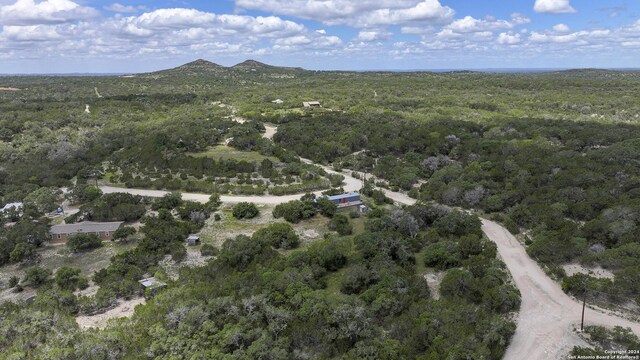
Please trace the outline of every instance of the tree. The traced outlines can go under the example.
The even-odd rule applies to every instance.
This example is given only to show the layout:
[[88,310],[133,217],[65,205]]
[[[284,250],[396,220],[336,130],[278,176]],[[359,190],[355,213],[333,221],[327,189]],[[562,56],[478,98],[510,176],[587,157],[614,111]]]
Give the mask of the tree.
[[52,187],[42,187],[32,192],[24,198],[24,202],[34,204],[39,211],[43,213],[47,213],[55,210],[59,207],[62,193],[60,189]]
[[129,226],[125,226],[118,229],[113,233],[112,238],[113,241],[124,241],[128,239],[130,237],[137,233],[137,230],[133,227]]
[[216,256],[219,254],[219,250],[217,248],[210,244],[203,244],[201,247],[200,251],[202,256]]
[[317,200],[317,205],[320,213],[325,216],[330,218],[333,217],[337,210],[337,204],[332,201],[331,201],[325,197],[322,197]]
[[70,236],[67,241],[67,247],[74,252],[78,252],[78,251],[94,249],[102,246],[102,242],[100,238],[95,234],[91,234],[79,233]]
[[233,216],[238,219],[250,219],[255,217],[259,214],[259,210],[254,203],[242,202],[237,204],[233,207],[232,212]]
[[42,285],[47,282],[52,273],[52,271],[48,269],[39,266],[35,266],[27,269],[25,277],[23,280],[23,282],[28,284],[33,287],[38,287]]
[[445,275],[440,285],[440,291],[441,295],[449,299],[462,298],[474,301],[476,301],[478,293],[477,284],[476,280],[468,270],[460,269],[450,269]]
[[287,221],[293,223],[297,223],[301,221],[312,217],[316,214],[316,210],[313,202],[309,200],[302,201],[294,200],[289,202],[277,205],[273,211],[273,216],[276,218],[283,218]]
[[85,203],[90,202],[99,198],[102,196],[102,191],[98,188],[94,186],[85,184],[76,184],[66,196],[72,203]]
[[352,234],[353,230],[353,226],[349,221],[348,217],[342,214],[338,214],[333,217],[328,226],[330,230],[336,231],[341,235],[348,235]]
[[34,245],[27,243],[18,243],[10,254],[10,261],[15,262],[19,262],[33,258],[36,254],[36,248]]
[[152,205],[152,210],[157,210],[162,209],[171,210],[183,204],[182,194],[178,192],[172,192],[168,193],[162,197],[155,200],[155,201]]
[[222,203],[221,198],[220,200],[220,195],[216,193],[214,193],[209,197],[209,201],[206,204],[207,209],[211,212],[217,211],[220,206]]
[[78,288],[82,288],[87,286],[87,279],[80,276],[81,270],[79,269],[66,266],[63,266],[56,271],[55,278],[54,280],[57,286],[62,289],[65,290],[73,291]]
[[259,230],[253,234],[252,238],[259,241],[263,241],[268,244],[276,248],[288,249],[292,249],[297,247],[299,243],[299,238],[291,226],[291,225],[284,223],[273,223],[267,227]]

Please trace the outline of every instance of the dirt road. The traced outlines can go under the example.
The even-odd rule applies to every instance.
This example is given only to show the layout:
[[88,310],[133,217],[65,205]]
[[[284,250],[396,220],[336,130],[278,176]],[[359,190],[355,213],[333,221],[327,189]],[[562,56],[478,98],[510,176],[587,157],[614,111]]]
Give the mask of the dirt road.
[[[580,325],[582,304],[572,299],[563,292],[558,284],[549,278],[534,260],[528,256],[523,246],[505,228],[494,222],[484,219],[482,228],[487,237],[497,244],[499,254],[507,266],[522,296],[522,302],[518,320],[518,326],[504,359],[527,359],[532,360],[541,359],[561,359],[576,345],[585,345],[573,329],[579,329]],[[611,327],[618,325],[631,328],[636,334],[640,334],[640,324],[587,308],[585,314],[585,325],[600,325]]]
[[[540,360],[564,358],[575,345],[587,346],[573,329],[579,329],[582,305],[565,294],[557,283],[548,277],[534,260],[528,256],[522,244],[502,226],[494,222],[483,219],[482,229],[488,238],[496,243],[499,254],[505,263],[522,295],[522,302],[518,320],[518,327],[505,355],[506,360],[517,359]],[[611,328],[615,326],[629,327],[640,336],[640,323],[634,322],[609,314],[587,308],[585,318],[585,325],[601,325]],[[223,202],[234,203],[246,201],[262,204],[277,204],[300,198],[301,194],[284,196],[220,196]],[[168,192],[151,190],[126,189],[110,187],[100,187],[105,192],[123,192],[154,197],[162,196]],[[340,173],[345,176],[344,187],[345,191],[358,191],[362,186],[362,181],[351,176],[351,169]],[[382,189],[388,197],[400,204],[411,205],[417,201],[402,193]],[[183,199],[204,202],[208,201],[208,195],[183,193]],[[333,169],[318,164],[329,173],[336,173]],[[272,137],[277,130],[275,127],[266,131]],[[313,164],[309,159],[301,159],[306,163]],[[359,178],[364,174],[358,173]]]

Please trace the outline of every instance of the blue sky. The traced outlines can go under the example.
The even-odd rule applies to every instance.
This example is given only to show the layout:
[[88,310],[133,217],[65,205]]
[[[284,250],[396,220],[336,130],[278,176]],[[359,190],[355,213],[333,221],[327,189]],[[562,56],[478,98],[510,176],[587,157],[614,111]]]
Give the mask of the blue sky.
[[606,68],[640,67],[640,2],[636,0],[251,0],[165,0],[161,1],[139,0],[98,1],[80,0],[0,0],[0,73],[131,72],[149,71],[176,66],[200,57],[224,65],[231,65],[250,58],[273,64],[324,70],[417,69],[555,68],[601,67]]

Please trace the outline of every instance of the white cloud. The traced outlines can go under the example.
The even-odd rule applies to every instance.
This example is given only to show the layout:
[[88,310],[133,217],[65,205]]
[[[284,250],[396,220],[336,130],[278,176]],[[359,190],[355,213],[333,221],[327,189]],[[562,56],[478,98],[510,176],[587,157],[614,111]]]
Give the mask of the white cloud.
[[553,30],[558,33],[566,33],[570,32],[570,28],[566,25],[561,23],[554,26],[553,25]]
[[512,45],[517,44],[521,42],[521,38],[520,34],[515,34],[515,35],[507,33],[500,33],[497,39],[497,40],[499,44],[508,45]]
[[359,27],[370,27],[382,25],[393,25],[411,22],[448,23],[455,13],[450,7],[444,6],[437,0],[363,0],[359,1],[347,0],[236,0],[236,6],[245,9],[253,9],[320,21],[328,25],[337,25],[344,24]]
[[531,20],[520,14],[513,14],[511,21],[507,20],[498,20],[494,18],[476,19],[470,16],[467,16],[461,19],[456,20],[444,28],[457,33],[466,33],[490,31],[502,29],[511,29],[518,25],[529,23]]
[[570,0],[536,0],[534,6],[534,11],[541,13],[550,13],[554,14],[569,13],[575,13],[576,11],[570,4]]
[[115,3],[105,7],[105,9],[113,12],[122,13],[134,13],[147,10],[148,9],[144,6],[128,6],[117,3]]
[[29,26],[4,26],[2,34],[5,41],[32,42],[48,41],[53,40],[60,39],[63,37],[56,31],[55,27],[42,25],[33,25]]
[[0,7],[0,20],[6,25],[26,25],[49,24],[56,24],[89,19],[100,15],[95,9],[88,7],[81,6],[69,0],[49,0],[37,2],[33,0],[18,0],[13,4]]
[[368,42],[386,40],[390,39],[393,35],[389,32],[381,30],[377,31],[362,30],[364,31],[360,31],[357,37],[357,40],[363,42]]

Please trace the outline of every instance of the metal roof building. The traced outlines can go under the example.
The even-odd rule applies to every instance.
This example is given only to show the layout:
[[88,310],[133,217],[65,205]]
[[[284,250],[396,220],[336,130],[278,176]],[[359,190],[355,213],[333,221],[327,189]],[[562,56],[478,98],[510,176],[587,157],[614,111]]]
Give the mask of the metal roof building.
[[78,223],[68,224],[53,225],[50,230],[50,234],[56,235],[59,234],[68,234],[68,235],[80,233],[88,233],[113,232],[120,228],[123,222],[92,222],[86,221]]
[[348,193],[337,195],[331,196],[327,196],[327,199],[339,205],[355,205],[361,203],[361,199],[360,194],[356,192],[351,192],[353,193]]

